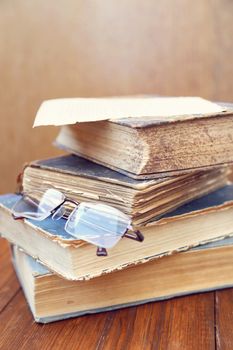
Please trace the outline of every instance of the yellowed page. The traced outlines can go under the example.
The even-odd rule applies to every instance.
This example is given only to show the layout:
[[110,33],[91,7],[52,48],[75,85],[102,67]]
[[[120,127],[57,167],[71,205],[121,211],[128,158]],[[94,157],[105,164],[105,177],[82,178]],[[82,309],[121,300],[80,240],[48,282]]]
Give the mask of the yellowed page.
[[39,109],[33,126],[50,125],[63,125],[74,124],[78,122],[98,121],[112,119],[110,120],[125,118],[136,117],[153,117],[162,119],[176,116],[205,115],[216,114],[227,110],[221,106],[199,97],[119,97],[113,98],[70,98],[49,100],[42,103]]

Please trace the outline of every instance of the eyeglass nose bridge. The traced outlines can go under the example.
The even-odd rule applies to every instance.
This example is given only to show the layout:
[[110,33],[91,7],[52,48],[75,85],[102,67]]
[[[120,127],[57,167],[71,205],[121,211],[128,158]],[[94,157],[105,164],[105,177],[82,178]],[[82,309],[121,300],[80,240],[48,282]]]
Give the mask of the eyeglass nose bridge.
[[66,212],[66,209],[63,203],[61,206],[60,206],[56,209],[55,210],[52,215],[52,220],[58,220],[62,218],[62,216],[63,218]]
[[76,208],[78,207],[80,203],[69,198],[65,198],[63,202],[56,208],[55,208],[51,214],[52,214],[52,220],[58,220],[65,216],[66,210],[65,204],[67,203],[71,203],[76,206]]

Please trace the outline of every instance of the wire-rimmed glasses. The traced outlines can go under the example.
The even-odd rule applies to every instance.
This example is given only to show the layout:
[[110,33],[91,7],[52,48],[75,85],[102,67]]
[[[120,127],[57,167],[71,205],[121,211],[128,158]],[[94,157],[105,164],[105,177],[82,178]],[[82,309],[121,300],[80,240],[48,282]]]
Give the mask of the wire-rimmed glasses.
[[32,192],[24,195],[16,202],[12,209],[12,214],[14,219],[18,219],[27,218],[33,220],[41,221],[47,218],[51,215],[53,220],[58,220],[64,216],[66,212],[65,204],[69,202],[75,206],[67,218],[64,229],[73,237],[87,242],[97,246],[97,256],[107,256],[107,250],[105,249],[115,246],[122,237],[126,237],[134,240],[140,242],[144,240],[142,233],[138,230],[133,231],[130,218],[125,214],[119,210],[111,206],[98,202],[94,203],[90,202],[77,202],[67,197],[61,192],[58,190],[52,188],[45,191],[39,200],[37,200],[38,194]]

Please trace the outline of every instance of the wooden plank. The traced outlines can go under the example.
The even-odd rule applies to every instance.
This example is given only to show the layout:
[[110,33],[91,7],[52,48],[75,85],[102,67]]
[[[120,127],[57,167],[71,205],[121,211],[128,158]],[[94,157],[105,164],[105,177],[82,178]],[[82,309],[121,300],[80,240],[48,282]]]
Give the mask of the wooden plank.
[[226,350],[233,349],[233,332],[232,328],[233,320],[233,289],[225,289],[227,290],[217,291],[215,295],[215,299],[216,307],[215,305],[216,319],[216,349]]
[[3,239],[0,239],[0,277],[1,275],[0,282],[0,312],[8,303],[19,289],[20,288],[10,259],[10,254],[9,245],[7,241]]
[[98,348],[98,344],[103,330],[108,322],[111,313],[98,314],[61,321],[45,325],[35,323],[33,319],[22,292],[20,291],[7,307],[0,314],[0,349],[12,349],[16,348],[25,349],[37,349],[50,350],[55,349],[57,350],[66,348],[70,349],[87,349],[94,350]]
[[122,349],[178,349],[182,348],[187,349],[214,349],[214,322],[213,293],[186,297],[164,302],[160,302],[96,315],[92,315],[46,325],[41,325],[34,323],[31,314],[26,304],[23,294],[20,292],[0,315],[0,348],[14,348],[27,349],[29,348],[38,349],[43,346],[43,349],[64,349],[64,347],[71,349]]
[[166,350],[171,349],[204,349],[206,350],[215,348],[214,324],[214,293],[208,293],[178,298],[168,301],[159,302],[125,310],[122,310],[117,313],[106,336],[105,340],[100,348],[105,350],[106,349],[156,349]]

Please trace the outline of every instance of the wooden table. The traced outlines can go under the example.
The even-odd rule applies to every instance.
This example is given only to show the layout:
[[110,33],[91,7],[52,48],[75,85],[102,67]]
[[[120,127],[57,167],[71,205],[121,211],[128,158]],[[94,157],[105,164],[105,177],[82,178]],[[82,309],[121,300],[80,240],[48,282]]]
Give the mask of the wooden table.
[[193,349],[197,350],[220,349],[233,350],[233,288],[216,292],[212,292],[177,298],[172,300],[152,303],[143,306],[133,307],[121,310],[86,316],[45,325],[35,323],[27,305],[11,264],[8,243],[0,238],[0,350],[27,349],[33,350],[38,349],[48,350],[55,349],[79,349],[84,350],[107,349],[112,350],[119,349],[123,350],[127,349],[138,350],[144,349],[181,350]]

